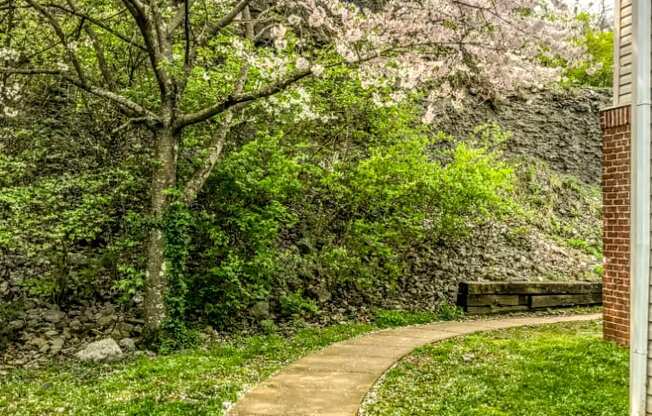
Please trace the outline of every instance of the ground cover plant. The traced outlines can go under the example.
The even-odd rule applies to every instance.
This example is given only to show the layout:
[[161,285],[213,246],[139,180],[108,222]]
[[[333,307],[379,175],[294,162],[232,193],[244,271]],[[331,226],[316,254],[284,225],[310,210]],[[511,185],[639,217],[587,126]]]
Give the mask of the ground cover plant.
[[370,395],[364,411],[365,416],[435,415],[448,416],[568,416],[625,416],[628,411],[628,351],[601,339],[602,324],[598,322],[559,324],[542,327],[513,329],[477,334],[450,340],[420,348],[392,368]]

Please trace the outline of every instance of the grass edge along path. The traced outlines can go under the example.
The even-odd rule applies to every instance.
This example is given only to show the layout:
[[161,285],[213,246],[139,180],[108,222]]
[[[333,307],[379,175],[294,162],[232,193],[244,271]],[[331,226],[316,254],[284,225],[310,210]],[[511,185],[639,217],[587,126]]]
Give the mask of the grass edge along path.
[[372,323],[347,322],[325,327],[307,327],[293,330],[291,336],[274,333],[268,335],[234,336],[222,341],[209,342],[198,347],[165,355],[130,357],[120,362],[96,364],[71,360],[53,361],[39,369],[17,369],[0,373],[0,416],[81,415],[97,416],[112,415],[222,415],[244,391],[305,354],[331,344],[382,328],[461,318],[459,312],[450,308],[444,308],[437,312],[413,312],[378,310]]
[[[101,416],[106,415],[224,415],[225,411],[245,391],[306,354],[336,342],[346,340],[378,329],[462,318],[452,310],[444,310],[437,314],[428,312],[420,313],[393,311],[378,311],[372,323],[347,322],[327,327],[310,327],[298,330],[290,337],[277,334],[233,337],[225,341],[209,343],[196,348],[154,357],[132,357],[120,362],[103,364],[87,364],[74,361],[54,362],[40,369],[16,369],[0,374],[0,416],[77,415]],[[559,314],[596,312],[596,308],[582,308],[554,312]]]
[[365,396],[379,378],[396,362],[418,347],[437,341],[478,332],[514,327],[601,319],[601,314],[556,316],[530,316],[514,318],[468,320],[459,322],[441,322],[379,331],[329,346],[317,352],[307,355],[286,367],[245,394],[230,414],[236,416],[353,416],[357,413]]

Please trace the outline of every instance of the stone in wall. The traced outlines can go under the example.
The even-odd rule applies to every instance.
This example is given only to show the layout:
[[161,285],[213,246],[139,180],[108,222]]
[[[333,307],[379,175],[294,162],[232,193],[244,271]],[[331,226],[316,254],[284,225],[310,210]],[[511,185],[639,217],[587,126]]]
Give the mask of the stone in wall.
[[436,118],[435,128],[457,137],[462,137],[470,133],[480,124],[494,122],[512,133],[512,137],[507,144],[508,155],[527,155],[544,161],[559,172],[573,175],[588,183],[599,184],[601,177],[601,132],[599,122],[599,110],[609,105],[611,97],[609,90],[599,89],[579,89],[539,92],[531,91],[519,96],[510,97],[499,102],[469,103],[459,112],[451,106],[444,106]]

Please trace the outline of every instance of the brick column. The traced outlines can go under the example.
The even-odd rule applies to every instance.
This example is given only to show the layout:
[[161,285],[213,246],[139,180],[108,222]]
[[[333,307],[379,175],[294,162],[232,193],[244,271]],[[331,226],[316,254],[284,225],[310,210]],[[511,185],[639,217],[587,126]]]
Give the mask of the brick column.
[[603,196],[603,237],[605,262],[603,284],[604,338],[626,346],[629,341],[629,325],[630,257],[630,144],[631,138],[630,105],[604,110],[601,114],[601,125],[603,133],[603,174],[602,178]]

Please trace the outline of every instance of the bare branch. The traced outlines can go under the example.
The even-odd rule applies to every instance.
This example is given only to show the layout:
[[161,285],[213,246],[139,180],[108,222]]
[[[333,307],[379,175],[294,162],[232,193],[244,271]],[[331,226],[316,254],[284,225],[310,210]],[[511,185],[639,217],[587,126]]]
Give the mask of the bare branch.
[[[197,38],[195,42],[195,46],[205,46],[208,41],[216,36],[225,28],[234,22],[238,15],[244,11],[253,0],[240,0],[234,7],[213,26],[205,29]],[[186,49],[188,53],[186,54],[184,68],[184,76],[178,86],[180,91],[184,90],[195,63],[197,55],[197,47],[194,48]],[[183,20],[181,12],[183,8],[180,9],[172,20],[172,21],[176,26],[180,25]],[[191,5],[193,0],[189,0]],[[175,27],[171,25],[170,27]]]
[[191,33],[190,24],[190,7],[189,0],[184,0],[184,26],[185,48],[184,65],[189,67],[190,63],[190,50],[191,46],[190,31]]
[[161,96],[164,97],[168,95],[168,91],[169,79],[166,73],[161,66],[163,59],[159,45],[152,32],[152,21],[145,11],[144,5],[138,0],[121,0],[134,19],[140,31],[145,43],[145,49],[148,55],[150,61],[150,65],[158,83]]
[[158,47],[158,52],[165,56],[167,56],[172,53],[168,49],[167,39],[168,40],[166,31],[164,27],[164,20],[158,4],[158,0],[148,0],[149,9],[153,18],[153,27],[156,34],[157,43]]
[[105,54],[104,49],[95,32],[91,27],[85,25],[84,29],[87,34],[90,38],[94,49],[95,50],[96,58],[98,62],[98,66],[106,84],[110,89],[115,89],[115,81],[112,73],[107,62]]
[[127,5],[135,10],[140,14],[144,16],[145,16],[145,5],[139,0],[122,0],[123,4]]
[[126,43],[137,48],[146,52],[146,48],[144,46],[132,41],[131,39],[115,30],[101,21],[89,15],[82,13],[77,10],[72,10],[63,6],[53,3],[47,3],[46,7],[56,8],[67,13],[81,18],[86,20],[94,25],[115,36]]
[[184,189],[182,196],[182,201],[186,204],[190,204],[195,200],[218,161],[221,156],[226,137],[229,131],[233,117],[233,114],[230,112],[225,115],[225,120],[221,123],[220,130],[216,136],[208,147],[208,155],[203,164],[188,181]]
[[[176,30],[184,21],[186,13],[186,9],[184,4],[184,7],[179,7],[176,12],[167,25],[168,29],[168,36],[171,37]],[[188,12],[193,6],[196,0],[188,0]]]
[[[115,85],[114,79],[108,65],[103,47],[93,28],[88,25],[85,25],[86,19],[81,17],[80,30],[83,26],[83,29],[90,39],[98,62],[98,66],[106,84],[109,89],[113,89]],[[76,12],[77,10],[72,0],[66,0],[71,10]]]
[[275,25],[276,24],[271,24],[264,27],[257,33],[256,33],[254,37],[255,41],[257,41],[263,37],[267,31],[274,27]]
[[107,99],[116,103],[123,107],[132,111],[135,115],[148,118],[154,122],[160,122],[159,117],[140,105],[122,96],[107,90],[93,86],[87,85],[82,83],[76,79],[64,76],[64,79],[72,84],[85,91],[99,97]]
[[247,6],[243,9],[242,13],[245,21],[244,23],[246,30],[245,29],[246,37],[249,41],[253,42],[255,37],[255,29],[253,21],[251,19],[251,14],[249,6]]
[[45,68],[6,68],[0,67],[0,74],[9,74],[32,75],[63,75],[63,72],[61,70]]
[[125,123],[120,126],[111,131],[112,134],[116,134],[134,124],[145,123],[152,121],[147,117],[138,117],[136,118],[132,118],[128,119]]

